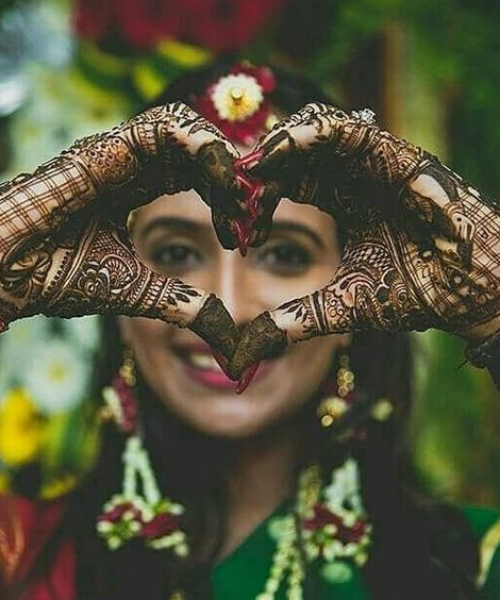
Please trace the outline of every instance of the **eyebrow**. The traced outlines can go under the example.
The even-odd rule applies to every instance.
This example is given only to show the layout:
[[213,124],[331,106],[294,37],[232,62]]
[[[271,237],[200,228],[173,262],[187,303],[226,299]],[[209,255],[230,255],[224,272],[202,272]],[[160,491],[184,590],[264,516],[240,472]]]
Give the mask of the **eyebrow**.
[[325,245],[322,239],[315,231],[310,228],[295,221],[287,220],[281,220],[273,222],[272,231],[275,232],[285,232],[283,233],[295,232],[304,235],[308,237],[321,249],[325,249]]
[[192,220],[179,217],[157,217],[149,222],[140,233],[140,237],[144,238],[157,228],[169,228],[187,231],[195,231],[198,233],[207,233],[212,230],[212,225],[200,223]]
[[[187,219],[180,217],[157,217],[148,223],[140,233],[140,237],[144,239],[148,235],[157,228],[168,228],[194,232],[198,234],[208,234],[214,231],[212,224],[199,223],[193,220]],[[272,232],[277,233],[287,233],[294,232],[307,236],[319,249],[325,249],[325,244],[319,235],[310,228],[295,221],[287,220],[273,221]]]

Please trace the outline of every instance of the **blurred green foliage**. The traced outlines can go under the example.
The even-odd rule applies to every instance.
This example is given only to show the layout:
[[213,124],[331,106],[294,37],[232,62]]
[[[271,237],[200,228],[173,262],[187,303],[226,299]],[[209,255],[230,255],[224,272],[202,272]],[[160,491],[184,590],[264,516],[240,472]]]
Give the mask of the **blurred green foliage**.
[[309,76],[321,82],[342,69],[359,46],[391,24],[400,24],[414,44],[418,65],[434,83],[446,91],[450,106],[449,117],[452,164],[491,195],[497,195],[500,190],[500,172],[494,159],[500,149],[500,128],[495,126],[498,109],[498,91],[500,87],[500,38],[498,31],[500,20],[500,2],[483,0],[414,0],[410,2],[402,0],[313,0],[307,3],[307,14],[313,15],[305,25],[313,28],[315,35],[322,43],[313,45],[306,64]]
[[[500,127],[495,126],[498,118],[500,81],[500,2],[496,0],[412,0],[352,0],[345,2],[334,0],[313,0],[312,4],[326,6],[330,17],[317,21],[318,28],[325,27],[320,42],[306,61],[307,73],[322,84],[342,71],[359,48],[394,25],[399,26],[404,32],[406,42],[411,45],[412,68],[445,106],[443,128],[450,166],[491,198],[500,194],[500,171],[495,162],[500,153]],[[415,459],[425,485],[440,496],[451,500],[500,506],[500,479],[497,474],[500,463],[500,396],[492,384],[488,374],[464,363],[462,342],[445,334],[431,332],[416,336],[417,372],[417,401],[412,425]]]

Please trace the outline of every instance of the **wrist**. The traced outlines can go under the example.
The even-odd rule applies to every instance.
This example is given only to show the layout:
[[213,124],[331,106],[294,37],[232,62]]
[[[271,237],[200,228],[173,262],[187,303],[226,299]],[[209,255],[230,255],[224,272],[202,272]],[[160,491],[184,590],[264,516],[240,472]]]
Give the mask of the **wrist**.
[[470,346],[466,349],[465,354],[466,358],[475,366],[479,368],[487,368],[494,383],[498,390],[500,390],[500,331],[497,331],[486,340],[474,346]]
[[479,368],[500,369],[500,330],[497,331],[485,339],[476,343],[469,344],[465,351],[466,358],[475,366]]
[[469,347],[478,347],[488,340],[498,332],[500,331],[500,314],[485,322],[476,325],[464,330],[457,332],[457,335],[466,341]]

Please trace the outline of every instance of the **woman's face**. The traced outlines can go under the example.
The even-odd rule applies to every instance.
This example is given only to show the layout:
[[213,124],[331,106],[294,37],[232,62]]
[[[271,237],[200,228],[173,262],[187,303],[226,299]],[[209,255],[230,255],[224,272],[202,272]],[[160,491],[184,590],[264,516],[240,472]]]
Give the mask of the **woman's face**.
[[[163,197],[136,211],[132,235],[141,259],[157,272],[176,277],[216,295],[223,301],[236,323],[240,325],[292,298],[306,294],[324,286],[331,278],[339,259],[335,225],[331,218],[313,207],[283,200],[277,209],[272,234],[264,246],[250,250],[245,259],[237,252],[222,249],[213,230],[210,210],[193,191]],[[121,325],[125,342],[131,345],[139,368],[158,399],[176,416],[191,426],[209,435],[237,439],[257,435],[289,417],[308,401],[328,374],[335,348],[346,342],[342,336],[328,336],[294,345],[276,359],[263,362],[249,388],[241,395],[235,394],[235,383],[226,378],[213,359],[207,345],[191,331],[144,318],[122,318]]]

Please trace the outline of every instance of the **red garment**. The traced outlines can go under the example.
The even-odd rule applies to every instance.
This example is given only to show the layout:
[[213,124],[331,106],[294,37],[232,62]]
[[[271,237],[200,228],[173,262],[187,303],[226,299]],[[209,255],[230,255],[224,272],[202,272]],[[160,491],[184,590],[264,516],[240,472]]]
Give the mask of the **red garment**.
[[[21,581],[27,574],[55,531],[65,512],[68,500],[62,499],[51,502],[34,501],[19,497],[7,496],[0,496],[0,590],[3,584],[8,589],[15,583]],[[38,580],[23,598],[23,600],[76,600],[75,579],[75,552],[71,540],[65,540],[59,546],[47,574]]]

